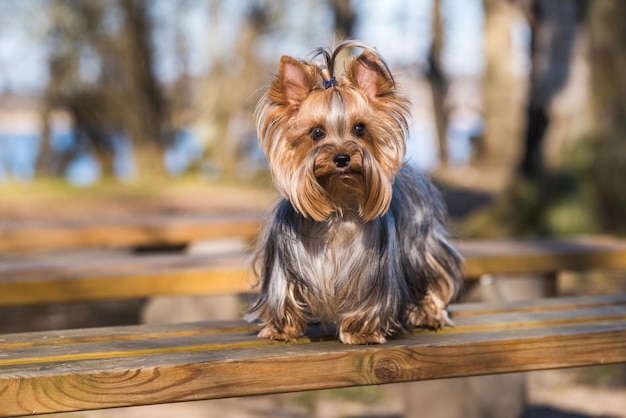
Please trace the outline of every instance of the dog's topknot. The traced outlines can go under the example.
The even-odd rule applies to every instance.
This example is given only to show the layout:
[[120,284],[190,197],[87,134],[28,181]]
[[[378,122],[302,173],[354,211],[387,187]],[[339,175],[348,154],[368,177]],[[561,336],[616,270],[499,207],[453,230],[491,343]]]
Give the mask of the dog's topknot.
[[333,50],[323,47],[319,47],[311,53],[310,63],[316,66],[323,79],[325,88],[329,88],[337,85],[337,81],[335,69],[337,59],[341,52],[347,49],[354,48],[359,48],[369,52],[375,56],[379,60],[395,88],[395,82],[387,64],[379,54],[376,49],[366,45],[359,41],[353,40],[346,40],[337,45]]

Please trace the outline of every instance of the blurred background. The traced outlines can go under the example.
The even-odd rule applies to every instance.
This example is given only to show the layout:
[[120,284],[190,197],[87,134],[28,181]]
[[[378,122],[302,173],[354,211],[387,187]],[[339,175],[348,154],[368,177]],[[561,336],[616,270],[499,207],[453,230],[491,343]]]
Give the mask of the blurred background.
[[345,38],[356,38],[379,48],[414,103],[408,158],[453,192],[452,215],[475,215],[462,230],[468,235],[556,234],[598,231],[624,232],[626,226],[624,182],[625,161],[626,65],[625,7],[619,0],[587,1],[513,0],[269,1],[153,0],[0,0],[0,187],[7,193],[28,183],[66,185],[85,188],[99,184],[134,185],[167,184],[176,179],[270,185],[265,160],[256,142],[251,112],[276,68],[280,54],[302,57],[318,46],[330,46]]

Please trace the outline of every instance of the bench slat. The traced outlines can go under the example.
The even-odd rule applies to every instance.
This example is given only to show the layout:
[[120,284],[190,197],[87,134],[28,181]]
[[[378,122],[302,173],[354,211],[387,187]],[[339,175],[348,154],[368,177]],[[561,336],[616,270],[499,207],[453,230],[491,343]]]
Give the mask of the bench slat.
[[110,219],[93,219],[50,221],[8,221],[0,222],[0,252],[16,252],[42,250],[53,250],[92,247],[118,247],[166,245],[179,245],[198,240],[237,236],[251,238],[258,232],[260,218],[258,214],[243,213],[228,215],[174,215],[170,214]]
[[[199,334],[211,334],[241,332],[253,332],[258,329],[255,325],[236,320],[229,321],[180,323],[173,326],[169,324],[158,324],[80,329],[74,329],[54,331],[47,331],[0,335],[0,351],[18,347],[41,346],[54,346],[78,343],[100,342],[106,340],[119,340],[159,338],[166,334],[173,337]],[[475,316],[492,321],[495,326],[504,327],[508,324],[500,314],[506,313],[537,312],[541,315],[550,315],[549,311],[569,311],[577,309],[592,310],[599,307],[616,306],[621,309],[626,303],[626,294],[592,296],[548,298],[533,300],[515,301],[506,303],[496,302],[467,303],[450,305],[449,310],[456,324],[455,328],[447,328],[443,330],[460,331],[472,321],[466,317]]]
[[505,274],[554,272],[566,270],[592,270],[600,267],[603,270],[617,270],[626,269],[626,241],[620,240],[610,237],[575,237],[562,239],[520,240],[498,241],[475,241],[459,242],[457,245],[460,251],[466,258],[465,275],[471,277],[478,277],[484,274],[494,273]]
[[212,257],[211,256],[178,255],[122,257],[112,260],[105,259],[72,261],[66,264],[53,261],[28,262],[24,261],[0,264],[0,306],[14,306],[32,304],[149,297],[163,295],[185,295],[239,293],[251,291],[253,281],[246,267],[245,256]]
[[493,302],[465,303],[461,305],[449,305],[449,312],[456,318],[464,316],[507,313],[512,312],[523,312],[544,311],[568,309],[600,307],[605,306],[620,305],[626,303],[626,294],[613,294],[609,295],[586,296],[582,298],[578,296],[572,297],[546,298],[527,300],[500,302]]
[[[141,328],[137,330],[138,334],[125,338],[115,334],[88,338],[81,337],[63,342],[57,340],[50,344],[30,345],[2,344],[2,357],[0,367],[15,367],[17,371],[23,365],[99,360],[132,358],[142,356],[178,353],[189,353],[197,351],[217,352],[224,350],[255,348],[262,349],[268,345],[266,341],[254,338],[256,327],[242,323],[230,330],[222,328],[216,332],[211,328],[198,328],[181,332],[176,328],[160,332],[147,332]],[[626,308],[622,306],[568,310],[539,313],[535,312],[526,314],[510,313],[496,316],[492,315],[467,317],[457,323],[455,327],[440,331],[438,335],[454,334],[455,340],[466,342],[465,337],[459,333],[475,333],[498,330],[524,329],[553,326],[617,321],[626,319]],[[301,339],[298,343],[309,343],[315,341],[333,341],[335,337],[322,328],[313,328],[307,336]],[[415,336],[433,333],[421,330],[415,332]],[[153,345],[158,340],[158,347]]]
[[480,312],[475,305],[454,305],[456,327],[439,332],[420,331],[393,339],[381,346],[348,346],[338,343],[333,336],[319,327],[313,327],[307,336],[292,344],[256,339],[253,326],[238,322],[165,325],[154,325],[9,335],[0,337],[0,411],[1,416],[147,404],[363,385],[619,362],[626,361],[626,301],[599,297],[583,298],[567,307],[556,299],[544,301],[544,309],[533,308],[516,312],[499,312],[493,308]]
[[[226,256],[219,258],[209,256],[182,254],[169,255],[130,257],[126,256],[109,259],[76,260],[7,261],[0,264],[0,306],[145,297],[162,295],[211,294],[249,292],[254,281],[250,276],[245,256]],[[459,242],[458,246],[465,259],[465,275],[470,280],[489,273],[518,273],[553,272],[563,270],[626,269],[626,242],[613,239],[577,239],[540,241],[475,241]]]

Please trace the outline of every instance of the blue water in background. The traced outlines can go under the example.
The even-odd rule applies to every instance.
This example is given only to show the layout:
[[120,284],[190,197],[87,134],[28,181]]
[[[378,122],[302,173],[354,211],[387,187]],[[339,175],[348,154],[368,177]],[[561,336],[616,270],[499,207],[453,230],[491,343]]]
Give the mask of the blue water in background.
[[[0,183],[8,180],[23,181],[33,180],[35,176],[36,164],[40,147],[40,134],[33,132],[7,132],[0,131]],[[183,174],[190,164],[195,163],[200,159],[202,152],[199,142],[191,130],[186,130],[178,133],[175,137],[172,146],[168,147],[164,156],[164,164],[168,172],[174,176]],[[84,186],[95,183],[100,177],[100,168],[96,159],[88,152],[80,152],[69,165],[64,175],[73,185]],[[134,173],[133,150],[130,142],[121,136],[115,136],[113,140],[115,152],[114,169],[116,176],[121,180],[128,180],[132,178]],[[50,145],[53,151],[61,153],[73,146],[75,139],[73,130],[52,130],[50,138]]]
[[30,180],[34,177],[37,154],[36,150],[39,148],[39,136],[26,133],[12,133],[0,132],[0,181],[5,181],[10,178],[20,181]]

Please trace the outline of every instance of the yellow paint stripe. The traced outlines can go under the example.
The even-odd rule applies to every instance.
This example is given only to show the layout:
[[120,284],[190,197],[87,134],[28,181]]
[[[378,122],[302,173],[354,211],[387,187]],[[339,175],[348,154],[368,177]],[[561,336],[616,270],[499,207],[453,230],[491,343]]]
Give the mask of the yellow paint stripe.
[[[443,328],[436,332],[468,332],[483,331],[499,329],[529,328],[547,326],[566,325],[570,324],[606,321],[626,320],[626,312],[613,315],[601,315],[583,318],[579,317],[529,320],[524,320],[506,323],[500,322],[487,324],[463,325]],[[426,331],[422,329],[416,329],[412,332],[415,334]]]
[[[203,344],[150,348],[122,351],[114,351],[62,354],[49,356],[23,357],[12,359],[0,360],[0,367],[30,364],[55,363],[69,362],[91,360],[101,360],[113,358],[118,358],[179,353],[183,352],[214,351],[218,350],[239,349],[249,347],[273,345],[271,344],[283,345],[288,343],[280,341],[273,341],[261,339],[230,342],[207,344]],[[298,344],[311,343],[313,339],[309,337],[303,337],[295,341],[287,344]],[[326,336],[313,338],[317,341],[324,340],[333,340],[334,337]]]
[[198,335],[208,335],[235,332],[255,331],[259,328],[254,325],[244,325],[237,327],[222,328],[216,329],[212,328],[153,333],[123,334],[112,334],[100,336],[68,337],[63,337],[47,339],[43,339],[35,341],[24,341],[0,344],[0,350],[41,346],[57,346],[81,343],[91,343],[113,341],[128,341],[144,339],[173,338]]

